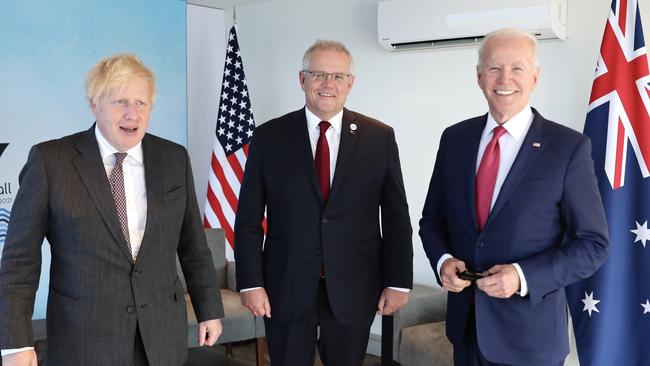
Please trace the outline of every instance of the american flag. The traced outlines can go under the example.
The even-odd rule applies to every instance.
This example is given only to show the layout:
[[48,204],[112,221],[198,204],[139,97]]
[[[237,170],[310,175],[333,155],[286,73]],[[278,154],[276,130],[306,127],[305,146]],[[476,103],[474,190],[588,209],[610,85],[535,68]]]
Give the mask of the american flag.
[[252,111],[237,38],[235,26],[229,32],[216,128],[212,154],[204,221],[204,227],[209,228],[223,228],[228,244],[226,248],[226,258],[234,260],[234,236],[233,229],[237,210],[238,198],[248,152],[249,144],[255,128],[255,123]]
[[650,216],[650,183],[647,163],[650,159],[650,78],[638,3],[634,0],[613,0],[605,28],[590,99],[584,132],[591,138],[593,146],[592,154],[607,218],[610,238],[610,251],[608,261],[593,276],[568,288],[567,293],[575,332],[580,363],[584,365],[650,365],[650,348],[647,344],[650,339],[650,245],[645,246],[650,239],[647,221]]

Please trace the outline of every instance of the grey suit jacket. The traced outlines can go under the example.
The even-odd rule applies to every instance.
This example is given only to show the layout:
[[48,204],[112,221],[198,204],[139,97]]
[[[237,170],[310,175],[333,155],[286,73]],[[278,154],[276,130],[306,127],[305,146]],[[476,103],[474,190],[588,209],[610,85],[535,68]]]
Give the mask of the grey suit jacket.
[[49,294],[47,308],[48,365],[129,365],[132,361],[136,327],[139,326],[150,365],[181,365],[186,358],[187,324],[183,290],[177,276],[175,259],[178,254],[198,320],[202,321],[223,317],[223,312],[216,274],[205,238],[196,199],[188,154],[182,146],[148,134],[142,139],[147,195],[147,223],[137,262],[133,261],[122,233],[105,171],[101,159],[93,129],[36,145],[31,149],[28,160],[20,175],[20,187],[13,208],[0,268],[0,349],[32,346],[31,319],[41,266],[41,245],[45,236],[51,245],[51,260]]

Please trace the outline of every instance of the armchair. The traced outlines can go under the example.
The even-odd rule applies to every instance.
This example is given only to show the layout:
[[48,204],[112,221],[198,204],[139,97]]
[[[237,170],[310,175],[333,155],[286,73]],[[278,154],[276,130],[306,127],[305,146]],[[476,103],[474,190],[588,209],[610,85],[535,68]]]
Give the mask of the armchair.
[[[225,254],[225,241],[223,229],[205,229],[206,238],[211,252],[220,283],[221,293],[225,315],[222,319],[223,332],[218,340],[217,344],[226,344],[228,356],[232,356],[232,350],[231,343],[252,339],[256,339],[257,365],[263,366],[265,362],[265,333],[263,319],[253,316],[251,312],[240,303],[240,294],[236,292],[235,275],[235,263],[226,261]],[[177,260],[178,274],[183,285],[188,318],[188,347],[198,347],[198,324],[186,286],[185,281],[180,265]]]
[[453,365],[453,349],[445,334],[445,328],[447,293],[443,289],[419,285],[415,285],[409,296],[409,301],[407,305],[395,313],[393,319],[393,359],[404,366],[440,366]]

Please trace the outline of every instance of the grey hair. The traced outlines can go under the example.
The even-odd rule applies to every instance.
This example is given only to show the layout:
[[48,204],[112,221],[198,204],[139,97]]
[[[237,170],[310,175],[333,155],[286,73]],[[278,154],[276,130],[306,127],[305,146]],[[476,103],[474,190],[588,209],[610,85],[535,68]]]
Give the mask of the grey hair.
[[349,73],[352,73],[353,67],[353,60],[352,56],[350,52],[343,43],[337,41],[327,40],[322,40],[318,39],[305,51],[302,62],[302,70],[309,70],[310,66],[310,62],[309,58],[313,52],[318,51],[334,50],[345,54],[349,58],[350,66]]
[[534,67],[538,67],[538,60],[537,56],[538,52],[538,42],[536,38],[531,34],[527,32],[517,29],[513,28],[504,28],[506,29],[501,29],[488,33],[483,39],[478,50],[478,64],[479,68],[483,63],[484,59],[484,54],[486,45],[490,40],[495,39],[517,39],[515,38],[525,39],[529,41],[532,49],[533,57],[533,63]]

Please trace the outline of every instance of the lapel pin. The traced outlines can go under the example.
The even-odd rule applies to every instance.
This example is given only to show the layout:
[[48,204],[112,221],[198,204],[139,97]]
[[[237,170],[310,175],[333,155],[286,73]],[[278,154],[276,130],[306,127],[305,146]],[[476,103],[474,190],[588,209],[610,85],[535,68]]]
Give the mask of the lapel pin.
[[541,147],[541,143],[537,142],[533,142],[532,145],[532,146],[536,148],[540,148]]
[[353,135],[355,135],[357,129],[357,125],[355,123],[351,123],[349,127],[350,129],[349,133]]

